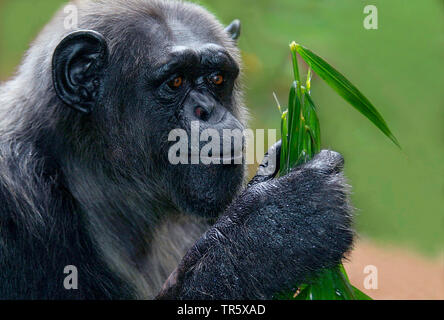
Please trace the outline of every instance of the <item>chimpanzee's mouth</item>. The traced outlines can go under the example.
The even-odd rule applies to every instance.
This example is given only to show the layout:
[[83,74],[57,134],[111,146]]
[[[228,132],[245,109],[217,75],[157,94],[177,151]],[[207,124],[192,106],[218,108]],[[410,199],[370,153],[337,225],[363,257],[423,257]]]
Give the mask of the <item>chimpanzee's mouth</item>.
[[201,155],[200,159],[206,162],[210,162],[220,164],[242,164],[244,156],[242,155],[239,156],[231,157],[220,158],[216,157],[202,157]]
[[242,164],[245,157],[244,150],[241,149],[240,151],[231,150],[231,154],[223,154],[222,152],[218,155],[213,155],[212,149],[206,155],[202,155],[198,152],[194,152],[190,150],[191,160],[195,159],[199,159],[203,164]]

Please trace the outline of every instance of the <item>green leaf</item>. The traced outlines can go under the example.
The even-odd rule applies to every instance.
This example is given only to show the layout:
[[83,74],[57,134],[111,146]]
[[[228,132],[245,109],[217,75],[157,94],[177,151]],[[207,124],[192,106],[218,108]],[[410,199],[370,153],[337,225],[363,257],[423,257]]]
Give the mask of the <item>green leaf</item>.
[[292,168],[299,151],[297,144],[298,138],[298,127],[299,115],[301,106],[297,94],[297,83],[298,82],[294,81],[290,89],[289,99],[288,106],[288,124],[287,128],[288,142],[288,151],[286,161],[286,165],[287,169]]
[[387,124],[381,115],[367,98],[348,80],[339,72],[324,60],[310,50],[298,44],[295,44],[295,49],[308,65],[332,88],[355,108],[372,122],[389,138],[401,149],[400,145],[396,138],[392,133]]
[[[291,86],[287,111],[282,114],[281,121],[281,127],[282,139],[280,176],[288,173],[289,169],[309,161],[321,148],[320,126],[315,105],[310,95],[310,84],[311,72],[309,68],[305,89],[301,84],[296,53],[301,47],[293,42],[290,46],[292,54],[294,76],[295,80]],[[295,298],[295,290],[280,293],[274,296],[278,299],[293,300],[365,300],[372,299],[351,285],[342,263],[334,268],[324,270],[309,284],[299,284],[300,293]],[[305,59],[313,69],[349,102],[377,125],[399,146],[381,116],[365,97],[340,74],[319,57],[308,51]]]
[[373,300],[373,299],[358,289],[356,287],[352,286],[353,287],[356,298],[356,300]]
[[346,280],[346,281],[350,282],[350,281],[347,274],[345,269],[342,263],[339,267],[340,272],[341,272]]
[[280,175],[285,175],[288,171],[287,161],[288,157],[288,111],[286,111],[282,113],[281,120],[281,137],[282,141],[281,146],[280,170]]
[[314,282],[309,285],[303,285],[300,292],[296,297],[292,298],[292,293],[280,296],[280,297],[293,300],[372,300],[371,298],[355,287],[351,285],[342,264],[334,268],[325,270],[317,276]]
[[320,132],[320,126],[319,119],[316,112],[316,108],[314,103],[309,93],[307,91],[303,94],[305,95],[306,115],[306,121],[309,131],[311,139],[312,149],[312,154],[316,154],[320,152],[321,147]]
[[307,138],[305,127],[305,121],[303,118],[303,101],[300,100],[298,94],[296,94],[295,101],[295,117],[297,117],[296,121],[292,123],[292,128],[289,128],[290,136],[293,138],[290,142],[289,149],[291,150],[290,163],[291,169],[301,164],[303,164],[306,157],[305,142]]
[[302,290],[294,299],[295,300],[313,300],[309,298],[312,296],[310,295],[311,286]]
[[341,269],[342,265],[337,267],[325,270],[317,276],[315,281],[304,289],[296,298],[298,300],[355,300],[356,296],[354,290],[342,273]]
[[352,286],[349,281],[342,264],[335,268],[332,272],[334,280],[335,290],[336,291],[338,295],[342,296],[344,300],[356,300],[356,298],[353,287]]
[[290,45],[290,48],[292,56],[292,60],[294,77],[295,80],[298,84],[300,90],[301,82],[300,77],[298,64],[297,57],[297,53],[296,48],[297,44],[293,41]]

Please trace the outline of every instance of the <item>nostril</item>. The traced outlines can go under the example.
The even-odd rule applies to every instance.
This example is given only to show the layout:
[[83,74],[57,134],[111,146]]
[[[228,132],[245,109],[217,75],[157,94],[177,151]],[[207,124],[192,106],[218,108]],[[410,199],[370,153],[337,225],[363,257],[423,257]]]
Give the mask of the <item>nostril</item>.
[[195,109],[195,113],[196,117],[201,118],[202,115],[204,111],[203,108],[199,107],[196,107]]
[[210,113],[207,109],[200,106],[199,106],[195,108],[194,112],[196,117],[201,120],[203,121],[207,121],[209,119]]

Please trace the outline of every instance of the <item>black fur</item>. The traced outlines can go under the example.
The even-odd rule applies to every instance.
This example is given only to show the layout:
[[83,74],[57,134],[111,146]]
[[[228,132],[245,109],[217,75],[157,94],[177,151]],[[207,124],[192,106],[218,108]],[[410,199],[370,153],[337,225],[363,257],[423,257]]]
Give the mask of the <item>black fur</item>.
[[[284,177],[274,180],[256,179],[243,191],[244,165],[171,165],[168,161],[168,133],[177,127],[190,131],[191,109],[197,104],[215,109],[210,114],[224,120],[219,122],[203,121],[203,127],[242,129],[247,122],[239,83],[240,57],[235,41],[239,33],[238,21],[227,30],[200,6],[174,1],[150,0],[98,1],[79,2],[79,34],[64,29],[62,10],[47,26],[29,50],[15,77],[0,87],[0,299],[106,299],[153,298],[181,258],[217,216],[222,216],[185,256],[158,296],[163,299],[206,298],[271,298],[273,293],[304,279],[314,272],[339,262],[352,243],[351,219],[342,172],[342,157],[335,152],[323,152],[315,160]],[[183,63],[180,71],[187,81],[183,88],[173,92],[165,86],[166,64],[177,58]],[[79,290],[65,290],[63,268],[74,264],[79,270]],[[198,81],[222,68],[226,81],[220,90]]]
[[269,299],[282,290],[294,288],[295,284],[309,281],[319,270],[336,266],[350,247],[353,240],[353,234],[350,229],[351,218],[346,189],[342,174],[343,159],[338,153],[331,151],[323,151],[310,162],[293,170],[286,176],[276,179],[254,183],[233,202],[219,220],[193,247],[185,257],[158,297],[160,299]]

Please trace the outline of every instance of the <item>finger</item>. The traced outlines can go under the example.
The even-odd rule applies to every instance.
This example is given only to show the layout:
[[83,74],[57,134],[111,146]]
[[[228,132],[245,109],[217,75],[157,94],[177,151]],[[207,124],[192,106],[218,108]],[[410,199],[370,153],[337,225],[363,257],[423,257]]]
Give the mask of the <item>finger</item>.
[[338,173],[342,171],[344,167],[344,160],[343,156],[339,153],[331,150],[323,150],[315,156],[311,161],[304,165],[305,168],[311,168],[315,169],[320,170],[327,173]]
[[255,184],[267,181],[275,177],[279,171],[280,165],[281,141],[280,140],[271,146],[265,155],[263,160],[258,169],[257,173],[249,183],[248,186],[251,186]]

